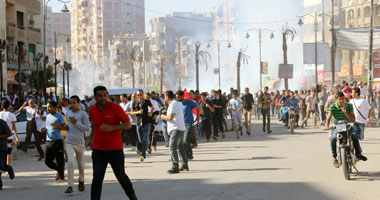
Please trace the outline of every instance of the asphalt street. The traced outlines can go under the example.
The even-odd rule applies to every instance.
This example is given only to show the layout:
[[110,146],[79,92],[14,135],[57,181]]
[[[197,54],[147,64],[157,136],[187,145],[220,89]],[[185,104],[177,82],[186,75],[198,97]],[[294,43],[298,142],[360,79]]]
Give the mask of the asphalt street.
[[[233,132],[228,132],[226,138],[210,143],[200,140],[198,148],[194,149],[194,160],[189,162],[190,171],[172,175],[165,173],[171,167],[169,150],[160,143],[156,153],[149,154],[144,163],[139,162],[137,154],[125,148],[125,158],[126,171],[133,183],[138,198],[142,200],[154,199],[159,200],[198,200],[202,199],[211,200],[262,200],[281,199],[298,200],[313,199],[317,200],[326,199],[377,199],[380,195],[380,137],[379,128],[366,128],[365,140],[361,142],[364,153],[368,158],[368,162],[360,162],[356,165],[360,173],[352,177],[350,181],[344,180],[342,168],[337,169],[332,166],[331,152],[329,144],[328,133],[320,129],[313,129],[309,126],[303,129],[296,129],[296,135],[290,135],[288,130],[276,120],[272,118],[272,134],[263,133],[261,121],[253,120],[252,136],[245,135],[238,140]],[[43,162],[38,162],[32,150],[27,155],[18,150],[18,159],[12,163],[16,173],[16,178],[12,181],[3,173],[4,190],[0,192],[0,200],[38,200],[42,199],[51,200],[65,200],[90,199],[90,190],[92,175],[91,151],[85,152],[86,170],[86,192],[79,192],[75,186],[73,194],[68,195],[64,193],[68,183],[55,183],[55,172],[47,168]],[[127,198],[113,174],[112,169],[108,167],[103,185],[102,200],[119,200]]]

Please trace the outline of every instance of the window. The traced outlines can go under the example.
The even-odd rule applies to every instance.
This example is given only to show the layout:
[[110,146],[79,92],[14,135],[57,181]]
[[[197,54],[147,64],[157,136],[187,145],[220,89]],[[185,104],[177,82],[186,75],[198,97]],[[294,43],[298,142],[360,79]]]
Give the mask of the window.
[[375,14],[378,16],[380,16],[380,5],[377,5],[375,8]]
[[17,24],[18,28],[24,28],[24,13],[22,12],[17,11]]
[[370,17],[370,6],[369,8],[368,6],[364,8],[364,17]]

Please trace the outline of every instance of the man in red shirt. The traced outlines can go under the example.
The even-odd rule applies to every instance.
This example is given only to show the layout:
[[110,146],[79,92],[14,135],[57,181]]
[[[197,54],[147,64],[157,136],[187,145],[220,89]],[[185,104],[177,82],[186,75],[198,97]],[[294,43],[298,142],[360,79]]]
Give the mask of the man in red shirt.
[[110,164],[116,177],[130,200],[137,200],[131,181],[125,172],[123,146],[121,130],[131,129],[131,125],[128,117],[119,105],[108,101],[109,96],[107,90],[104,86],[98,86],[94,88],[94,97],[97,103],[90,109],[89,113],[92,121],[92,130],[88,146],[91,146],[92,150],[93,170],[93,179],[91,187],[91,200],[100,200],[103,181],[108,163]]

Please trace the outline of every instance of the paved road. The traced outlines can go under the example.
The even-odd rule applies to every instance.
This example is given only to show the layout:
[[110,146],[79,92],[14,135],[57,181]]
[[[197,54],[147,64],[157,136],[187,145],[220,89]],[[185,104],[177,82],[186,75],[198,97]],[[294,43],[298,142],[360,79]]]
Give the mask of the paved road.
[[[168,149],[161,145],[158,149],[157,153],[149,155],[144,163],[139,162],[136,154],[125,149],[126,157],[126,172],[132,180],[139,199],[144,200],[152,199],[159,200],[196,200],[205,199],[209,200],[286,199],[292,200],[317,199],[376,199],[380,194],[380,140],[379,129],[369,127],[366,131],[366,139],[361,142],[365,154],[370,159],[366,162],[356,164],[361,173],[350,181],[344,180],[342,169],[333,169],[327,133],[319,129],[297,129],[295,135],[289,135],[288,131],[274,119],[273,133],[268,135],[261,132],[262,126],[260,121],[254,120],[253,136],[244,136],[238,141],[233,133],[229,132],[226,139],[217,142],[207,143],[200,143],[198,148],[194,152],[195,159],[189,163],[190,171],[174,175],[170,175],[165,172],[170,166]],[[13,162],[16,173],[16,179],[11,181],[3,175],[5,188],[0,193],[0,200],[16,199],[31,200],[49,199],[64,200],[90,199],[90,184],[92,176],[90,152],[86,152],[86,191],[82,193],[77,192],[77,187],[72,195],[67,195],[63,193],[66,187],[66,183],[58,184],[54,181],[55,173],[30,154],[26,155],[19,151],[19,160]],[[108,168],[103,187],[102,200],[112,200],[127,199],[113,174],[111,168]]]

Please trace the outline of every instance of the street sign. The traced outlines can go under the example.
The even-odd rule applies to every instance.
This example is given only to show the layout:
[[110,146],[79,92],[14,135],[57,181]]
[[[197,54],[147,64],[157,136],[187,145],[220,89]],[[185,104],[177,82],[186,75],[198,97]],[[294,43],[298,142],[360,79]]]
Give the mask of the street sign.
[[380,52],[374,52],[373,55],[373,77],[376,78],[380,78]]
[[281,78],[292,79],[293,77],[293,64],[279,64],[279,70],[278,77]]
[[268,62],[261,62],[262,75],[263,74],[268,74]]

